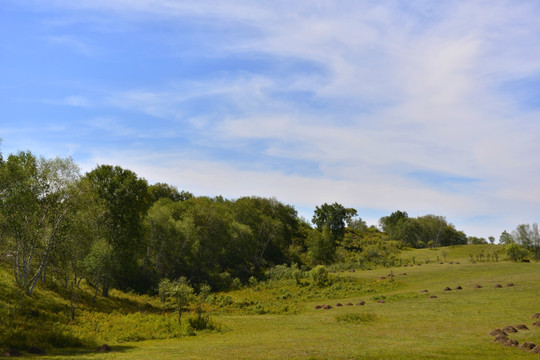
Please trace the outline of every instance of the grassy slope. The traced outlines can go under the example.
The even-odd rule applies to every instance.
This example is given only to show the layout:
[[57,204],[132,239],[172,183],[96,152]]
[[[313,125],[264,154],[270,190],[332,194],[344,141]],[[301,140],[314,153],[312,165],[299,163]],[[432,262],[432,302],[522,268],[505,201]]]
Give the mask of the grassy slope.
[[[318,298],[309,299],[305,297],[282,300],[300,309],[296,314],[274,315],[223,314],[214,317],[219,321],[231,330],[218,334],[204,334],[192,337],[121,344],[113,354],[65,353],[43,358],[52,359],[71,357],[79,359],[335,359],[537,359],[538,355],[492,343],[488,332],[506,325],[524,323],[532,330],[514,334],[513,339],[540,343],[540,327],[533,328],[530,315],[540,311],[540,263],[483,262],[472,264],[469,255],[473,251],[491,251],[497,248],[486,246],[448,248],[447,261],[459,261],[460,264],[440,264],[433,261],[441,250],[417,250],[404,252],[403,257],[414,256],[418,260],[430,257],[430,263],[406,268],[382,269],[341,274],[361,278],[373,292],[354,290],[349,297],[325,299],[323,290]],[[337,321],[337,317],[345,313],[366,313],[375,314],[375,321],[357,324]],[[361,299],[368,303],[364,306],[346,306],[329,310],[314,310],[314,304],[329,304],[355,302]],[[251,294],[263,302],[265,293],[270,300],[275,298],[277,290]],[[241,299],[249,296],[251,290],[232,292],[231,297]],[[394,283],[378,279],[391,271],[396,275]],[[454,288],[460,284],[464,290],[447,292],[442,290],[447,286]],[[428,295],[419,293],[424,288],[439,297],[432,300]],[[375,300],[385,296],[385,304],[378,304]],[[505,287],[508,282],[514,282],[516,287]],[[484,288],[474,289],[474,284],[481,284]],[[499,282],[504,288],[493,288]],[[340,292],[334,292],[339,296],[347,296]]]

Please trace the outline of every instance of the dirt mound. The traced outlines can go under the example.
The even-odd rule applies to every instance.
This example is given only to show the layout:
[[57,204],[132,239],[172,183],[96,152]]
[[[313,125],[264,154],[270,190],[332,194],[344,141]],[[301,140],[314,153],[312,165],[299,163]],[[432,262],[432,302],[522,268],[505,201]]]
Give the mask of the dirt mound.
[[321,305],[317,305],[313,308],[317,309],[321,309],[323,307]]
[[406,273],[401,273],[400,275],[404,276],[408,274]]
[[6,357],[19,357],[23,355],[20,351],[14,348],[10,348],[5,352],[4,352],[3,356]]
[[517,331],[518,330],[513,327],[514,326],[508,325],[509,326],[505,326],[502,330],[507,333],[516,333]]
[[464,289],[460,286],[458,286],[454,289],[457,290],[461,290]]
[[444,264],[444,262],[439,262],[439,264]]
[[473,287],[476,289],[482,288],[482,286],[478,284],[477,284]]
[[519,344],[518,340],[508,339],[505,341],[501,343],[505,346],[512,347],[517,347]]
[[323,309],[329,310],[327,309],[332,309],[332,306],[330,305],[323,305]]
[[534,319],[540,319],[540,313],[536,313],[534,314],[529,318]]
[[540,345],[537,345],[532,349],[531,350],[532,353],[536,353],[540,354]]
[[437,298],[437,296],[435,295],[431,295],[430,298]]
[[356,303],[356,306],[361,306],[365,305],[365,302],[363,301],[358,301],[360,302]]
[[419,291],[422,293],[426,293],[429,291],[426,289]]
[[539,327],[540,327],[540,321],[536,321],[538,322],[534,322],[532,326]]
[[493,287],[498,288],[502,288],[502,285],[501,284],[497,284]]
[[507,337],[507,333],[506,333],[501,329],[496,329],[492,331],[488,334],[491,336],[495,336],[502,335],[506,337]]
[[445,291],[451,291],[453,290],[449,287],[446,287],[442,290]]
[[529,330],[529,328],[524,324],[519,324],[514,327],[518,330]]
[[510,287],[516,286],[513,284],[515,283],[509,283],[505,286]]
[[502,343],[502,344],[506,343],[509,339],[507,335],[500,334],[496,336],[495,337],[493,341],[493,342]]
[[338,303],[337,302],[336,307],[341,307],[344,305],[340,303]]
[[113,349],[109,346],[110,345],[104,344],[99,347],[98,347],[97,351],[100,352],[111,352]]
[[29,348],[28,347],[27,352],[31,354],[44,355],[46,354],[45,350],[41,349],[41,348],[34,346],[33,346]]
[[528,342],[524,342],[518,346],[519,349],[526,350],[532,350],[536,345],[534,343]]

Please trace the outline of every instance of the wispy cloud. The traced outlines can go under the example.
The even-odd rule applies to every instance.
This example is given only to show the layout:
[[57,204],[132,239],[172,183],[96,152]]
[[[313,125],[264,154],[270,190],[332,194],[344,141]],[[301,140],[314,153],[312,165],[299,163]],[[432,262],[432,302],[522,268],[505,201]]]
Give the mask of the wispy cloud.
[[[325,201],[337,201],[378,213],[399,208],[419,215],[430,212],[442,214],[471,231],[493,236],[518,221],[529,222],[540,211],[539,166],[540,105],[537,101],[540,75],[540,5],[535,1],[466,2],[462,1],[361,2],[355,1],[227,1],[113,0],[73,1],[55,0],[51,2],[36,1],[33,5],[57,9],[48,17],[69,19],[48,40],[87,56],[95,54],[97,46],[107,55],[117,42],[102,40],[107,27],[126,30],[125,41],[129,43],[135,35],[145,39],[145,45],[159,43],[160,54],[151,54],[133,44],[122,49],[129,77],[102,83],[99,94],[74,91],[59,97],[62,104],[92,111],[83,123],[95,132],[107,133],[122,143],[123,150],[116,149],[112,141],[89,150],[88,165],[111,160],[156,181],[166,181],[201,194],[274,196],[307,209]],[[86,15],[84,31],[72,26]],[[105,68],[109,77],[124,68]],[[91,34],[99,27],[100,37],[92,40]],[[87,25],[94,20],[99,24],[94,28]],[[145,62],[137,60],[144,54]]]

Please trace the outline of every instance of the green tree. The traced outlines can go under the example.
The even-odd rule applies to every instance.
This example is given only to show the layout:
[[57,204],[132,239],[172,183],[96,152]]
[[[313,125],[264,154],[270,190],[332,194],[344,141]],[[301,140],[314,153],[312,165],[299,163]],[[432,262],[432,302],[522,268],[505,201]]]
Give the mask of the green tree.
[[312,230],[308,238],[308,253],[313,264],[329,264],[333,261],[336,250],[336,242],[330,229],[328,225],[324,225],[322,231],[322,232],[315,229]]
[[519,245],[515,243],[511,243],[511,244],[505,246],[506,255],[512,260],[518,262],[516,261],[521,261],[528,255],[528,251],[526,249]]
[[15,278],[19,287],[27,294],[31,295],[37,282],[45,273],[56,248],[61,238],[61,232],[74,205],[70,195],[69,186],[79,178],[79,169],[70,158],[64,159],[59,158],[51,159],[37,158],[30,152],[20,152],[15,155],[10,155],[7,160],[0,163],[0,210],[1,232],[5,238],[11,251]]
[[499,243],[504,245],[508,245],[514,243],[514,241],[511,236],[506,230],[502,232],[499,239]]
[[175,281],[171,281],[168,279],[164,279],[160,282],[159,287],[159,293],[162,303],[170,299],[173,303],[178,313],[178,321],[181,322],[182,313],[194,298],[193,294],[194,290],[189,284],[186,279],[182,277]]
[[[101,165],[84,176],[91,185],[93,194],[102,201],[105,211],[105,215],[102,219],[101,225],[105,239],[112,246],[112,267],[109,271],[112,280],[123,289],[135,289],[143,292],[150,285],[145,283],[138,277],[139,273],[137,261],[143,249],[142,221],[150,205],[147,182],[131,171],[123,169],[119,166]],[[110,285],[104,277],[103,294],[107,296]]]
[[340,240],[344,237],[346,224],[351,223],[354,217],[357,216],[357,211],[352,208],[346,208],[342,205],[338,203],[330,204],[325,203],[316,207],[312,221],[318,230],[322,231],[324,226],[328,226],[333,236],[335,241]]

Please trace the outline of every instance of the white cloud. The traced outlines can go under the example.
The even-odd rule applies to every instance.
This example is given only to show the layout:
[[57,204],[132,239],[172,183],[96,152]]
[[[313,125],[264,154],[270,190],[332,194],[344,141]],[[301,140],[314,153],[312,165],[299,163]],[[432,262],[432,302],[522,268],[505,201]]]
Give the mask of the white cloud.
[[[313,206],[325,201],[336,201],[360,207],[391,210],[399,208],[413,213],[434,212],[464,220],[476,215],[501,216],[497,221],[505,225],[540,210],[540,169],[536,163],[540,155],[538,109],[523,109],[517,100],[500,91],[506,82],[533,76],[540,77],[540,9],[536,1],[465,2],[461,1],[370,2],[288,1],[205,1],[96,0],[75,2],[55,1],[56,6],[101,13],[144,28],[146,21],[158,19],[197,23],[209,28],[226,29],[233,27],[246,30],[222,37],[204,38],[213,54],[222,58],[258,55],[277,62],[312,64],[318,71],[235,71],[193,80],[171,79],[167,85],[151,87],[145,84],[104,95],[104,106],[142,113],[171,121],[172,131],[192,131],[194,143],[219,150],[237,149],[238,143],[252,141],[262,145],[256,151],[275,160],[288,159],[318,164],[318,177],[260,169],[266,164],[253,164],[251,168],[197,153],[197,149],[183,157],[173,154],[152,155],[119,153],[111,158],[143,175],[152,174],[154,181],[168,181],[194,192],[238,196],[248,194],[271,196],[301,206]],[[411,171],[477,179],[471,183],[452,186],[424,183],[410,176]],[[88,55],[93,50],[75,37],[63,36],[51,39]],[[121,119],[111,123],[105,120],[100,126],[126,136],[136,136],[137,130],[123,128]],[[64,103],[75,106],[89,105],[85,97],[67,97]],[[206,110],[190,111],[188,105],[195,100],[207,102]],[[474,226],[486,235],[487,225],[480,223]],[[96,152],[94,162],[106,159]],[[499,233],[501,224],[490,223]]]

